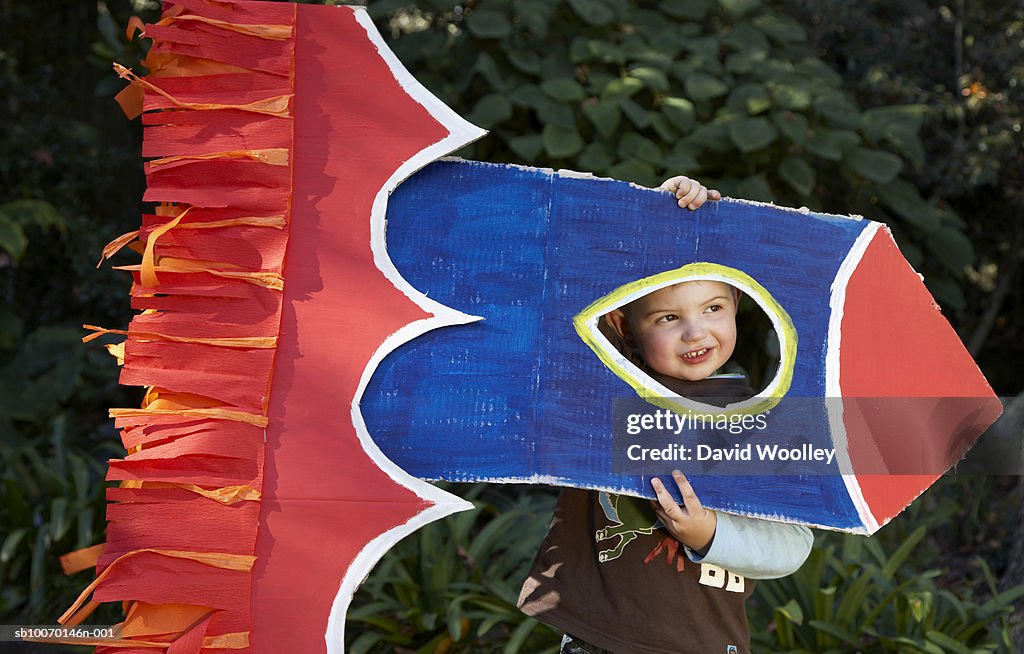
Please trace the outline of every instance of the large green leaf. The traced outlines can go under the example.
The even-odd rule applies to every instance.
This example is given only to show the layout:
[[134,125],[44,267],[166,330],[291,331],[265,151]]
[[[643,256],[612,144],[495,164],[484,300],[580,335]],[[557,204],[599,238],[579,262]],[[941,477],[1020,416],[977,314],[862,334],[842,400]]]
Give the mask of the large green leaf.
[[595,39],[587,39],[587,60],[594,60],[605,63],[623,63],[625,60],[625,56],[619,46],[607,40],[593,38]]
[[928,640],[942,647],[943,651],[947,651],[956,654],[974,654],[971,648],[965,646],[957,640],[937,630],[929,630],[926,635]]
[[466,21],[467,28],[472,35],[482,39],[496,39],[510,35],[512,27],[511,23],[506,15],[497,11],[486,9],[475,9],[469,12]]
[[[557,6],[546,0],[517,0],[512,4],[517,23],[523,26],[533,35],[538,38],[543,38],[547,35],[551,16]],[[448,10],[453,6],[448,2]]]
[[577,160],[581,170],[590,172],[601,173],[615,162],[615,160],[608,151],[605,145],[601,143],[595,142],[587,145]]
[[715,5],[714,0],[661,0],[658,4],[659,9],[670,16],[688,20],[700,20],[705,16],[709,9]]
[[685,86],[686,95],[692,100],[708,100],[725,95],[729,90],[729,86],[718,78],[708,74],[700,72],[690,74],[686,77]]
[[630,97],[634,95],[643,89],[644,85],[642,81],[638,79],[630,77],[615,78],[607,84],[601,91],[601,95],[602,99],[620,99]]
[[730,123],[728,131],[730,139],[743,153],[747,153],[759,150],[774,142],[778,135],[778,131],[768,119],[760,117],[746,118]]
[[641,66],[630,69],[629,74],[630,76],[640,80],[649,88],[658,92],[668,92],[671,88],[667,77],[664,72],[656,68],[649,66]]
[[576,125],[576,117],[571,107],[561,103],[550,101],[537,110],[537,117],[546,125],[553,125],[565,129],[575,129]]
[[620,106],[623,112],[638,129],[645,129],[651,125],[651,117],[647,111],[641,105],[629,98],[625,98],[620,101]]
[[583,149],[584,143],[578,132],[575,128],[568,129],[549,124],[544,127],[542,134],[544,149],[552,158],[561,159],[567,158],[575,155]]
[[744,16],[761,6],[760,0],[720,0],[720,4],[729,12],[734,20]]
[[729,72],[737,74],[745,74],[749,73],[759,64],[765,61],[768,57],[768,51],[760,49],[746,49],[730,54],[726,59],[726,68]]
[[888,152],[861,147],[856,147],[848,155],[849,165],[859,174],[865,178],[882,184],[886,184],[894,180],[902,168],[902,161],[899,157]]
[[717,153],[734,152],[735,147],[729,136],[729,122],[720,121],[720,122],[707,123],[698,125],[689,136],[682,141],[691,153],[699,155],[701,149]]
[[22,527],[10,531],[5,538],[3,543],[0,547],[0,564],[6,564],[13,560],[18,549],[19,544],[29,532],[28,528]]
[[722,40],[723,44],[734,50],[754,50],[766,52],[770,51],[772,45],[762,31],[745,22],[735,22],[732,29]]
[[899,105],[869,109],[862,115],[862,130],[868,140],[875,143],[886,141],[893,145],[915,165],[923,165],[925,156],[923,143],[918,135],[923,122],[925,107],[921,105]]
[[832,161],[837,161],[841,160],[845,152],[861,142],[858,134],[848,130],[835,130],[824,128],[816,128],[804,145],[807,150],[818,157]]
[[862,114],[862,128],[866,137],[872,140],[877,141],[885,137],[890,131],[908,129],[916,132],[922,126],[924,114],[926,107],[922,105],[893,105],[869,109]]
[[962,275],[965,267],[970,264],[974,257],[973,246],[971,242],[961,231],[949,226],[943,226],[929,234],[927,241],[927,246],[947,269],[956,275]]
[[670,121],[682,132],[686,133],[694,128],[696,120],[696,115],[694,106],[688,99],[673,97],[667,97],[662,100],[661,111],[666,117]]
[[603,100],[590,102],[584,104],[583,111],[584,115],[592,122],[600,135],[606,138],[610,138],[614,134],[618,127],[621,119],[621,111],[618,102]]
[[12,220],[18,223],[24,227],[30,224],[34,224],[43,229],[55,229],[61,232],[66,232],[67,224],[63,216],[51,203],[44,200],[27,199],[14,201],[0,205],[0,215],[5,215]]
[[519,70],[526,73],[533,74],[537,74],[540,70],[541,58],[534,50],[510,48],[506,53],[511,64]]
[[663,115],[651,112],[649,114],[652,130],[666,143],[671,143],[676,141],[682,132]]
[[927,232],[933,231],[939,227],[940,220],[935,208],[923,199],[915,186],[905,180],[896,179],[878,189],[878,196],[881,203],[911,224]]
[[664,160],[664,167],[671,175],[680,174],[687,174],[700,169],[700,165],[697,159],[688,153],[682,152],[674,152],[667,155]]
[[773,202],[775,198],[764,174],[760,173],[749,177],[740,182],[737,186],[737,194],[742,198],[767,202]]
[[811,105],[812,99],[812,95],[809,89],[795,84],[787,84],[773,83],[769,80],[768,87],[771,92],[774,104],[780,108],[799,111],[807,108]]
[[563,77],[545,80],[541,84],[541,89],[549,96],[561,102],[571,103],[578,102],[584,99],[585,95],[583,88],[574,78]]
[[630,158],[619,162],[609,167],[607,171],[609,175],[618,179],[635,182],[642,185],[650,186],[654,186],[660,181],[655,174],[653,166],[636,158]]
[[813,190],[815,185],[815,171],[804,159],[793,156],[789,156],[784,159],[779,167],[779,175],[783,180],[803,197],[809,196]]
[[544,143],[541,135],[535,134],[528,134],[510,138],[508,141],[509,148],[517,155],[527,162],[534,162],[544,149]]
[[550,100],[539,87],[533,84],[524,84],[517,87],[508,94],[508,98],[513,104],[538,109],[548,104]]
[[569,3],[578,16],[591,25],[599,26],[604,25],[615,19],[615,11],[605,3],[600,0],[569,0]]
[[726,101],[726,106],[738,113],[743,113],[751,115],[756,115],[764,112],[771,108],[772,101],[768,91],[763,84],[755,83],[747,83],[735,87]]
[[816,57],[807,57],[797,62],[794,66],[794,71],[811,81],[829,88],[838,88],[842,86],[843,80],[841,76],[833,70],[830,66],[820,59]]
[[509,76],[501,70],[493,58],[488,53],[484,52],[476,58],[476,62],[472,69],[476,73],[482,76],[490,85],[494,90],[503,90],[507,89],[510,81]]
[[934,595],[929,591],[907,593],[907,599],[911,614],[916,622],[921,623],[931,614],[934,608]]
[[832,126],[848,129],[856,129],[860,127],[861,113],[858,107],[848,98],[837,90],[819,97],[814,103],[815,110],[827,120]]
[[663,154],[661,148],[653,141],[635,133],[626,133],[622,138],[617,149],[617,154],[624,159],[631,157],[635,157],[651,164],[659,164],[663,158]]
[[483,97],[479,100],[474,108],[466,117],[472,123],[485,128],[490,128],[510,118],[513,113],[512,105],[503,94],[491,94]]
[[1,212],[0,214],[0,249],[2,249],[15,261],[20,260],[26,250],[28,245],[28,241],[21,226]]
[[751,21],[753,25],[761,30],[771,38],[776,41],[783,44],[806,41],[807,37],[806,31],[802,25],[794,19],[781,13],[766,13],[755,16]]
[[779,129],[785,137],[794,143],[801,145],[806,142],[808,135],[808,122],[805,116],[801,114],[789,111],[777,111],[772,114],[772,121]]
[[799,603],[792,599],[784,605],[775,609],[777,613],[784,617],[794,624],[802,624],[804,619],[804,613]]

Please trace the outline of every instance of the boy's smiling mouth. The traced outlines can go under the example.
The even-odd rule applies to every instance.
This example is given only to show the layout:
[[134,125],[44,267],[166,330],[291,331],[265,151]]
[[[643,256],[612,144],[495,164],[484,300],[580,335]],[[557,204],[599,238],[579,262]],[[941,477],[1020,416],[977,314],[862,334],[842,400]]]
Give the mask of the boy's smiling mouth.
[[696,363],[703,362],[709,355],[712,349],[710,346],[692,350],[684,353],[679,357],[688,363]]

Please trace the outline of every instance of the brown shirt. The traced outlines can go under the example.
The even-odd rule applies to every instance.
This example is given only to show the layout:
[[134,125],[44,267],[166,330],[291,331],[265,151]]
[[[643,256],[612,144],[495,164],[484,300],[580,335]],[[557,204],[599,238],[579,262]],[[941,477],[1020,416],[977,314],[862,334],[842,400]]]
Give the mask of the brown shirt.
[[725,654],[750,653],[745,604],[753,589],[753,581],[710,564],[694,563],[687,558],[682,545],[661,528],[654,528],[657,519],[647,500],[577,489],[562,490],[550,528],[520,594],[519,605],[524,612],[592,644],[618,653]]

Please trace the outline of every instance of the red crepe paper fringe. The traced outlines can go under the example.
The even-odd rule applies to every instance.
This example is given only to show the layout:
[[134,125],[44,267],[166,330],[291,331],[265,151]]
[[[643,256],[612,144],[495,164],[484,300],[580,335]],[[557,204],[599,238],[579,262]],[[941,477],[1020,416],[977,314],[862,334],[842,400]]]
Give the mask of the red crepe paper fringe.
[[107,542],[65,562],[73,570],[95,562],[97,577],[59,622],[77,625],[101,602],[122,601],[127,615],[117,642],[96,642],[97,652],[156,652],[195,654],[207,650],[249,652],[251,624],[249,603],[262,484],[268,397],[282,309],[282,273],[290,207],[295,7],[289,4],[262,10],[224,0],[172,0],[157,25],[130,24],[155,42],[145,63],[152,72],[145,80],[120,65],[114,68],[141,93],[146,156],[158,157],[147,164],[147,198],[161,203],[155,215],[144,216],[142,228],[113,240],[103,251],[103,260],[127,245],[143,254],[141,265],[120,267],[133,273],[132,306],[142,311],[124,331],[91,326],[86,341],[105,334],[127,335],[125,343],[107,346],[122,364],[121,383],[149,388],[142,407],[110,409],[129,455],[124,460],[111,460],[108,479],[121,480],[120,488],[109,489]]

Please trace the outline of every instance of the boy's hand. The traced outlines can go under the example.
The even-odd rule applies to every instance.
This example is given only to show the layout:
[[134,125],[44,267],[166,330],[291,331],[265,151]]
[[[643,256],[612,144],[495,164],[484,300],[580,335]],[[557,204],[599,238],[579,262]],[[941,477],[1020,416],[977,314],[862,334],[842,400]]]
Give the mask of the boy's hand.
[[704,555],[715,534],[717,523],[716,513],[703,507],[687,479],[679,470],[675,470],[672,474],[684,501],[683,506],[678,505],[658,478],[653,478],[651,482],[659,501],[653,503],[656,514],[670,534],[685,545]]
[[664,181],[659,188],[674,193],[680,207],[696,210],[708,200],[717,201],[722,197],[720,191],[708,189],[697,181],[684,176],[675,176]]

